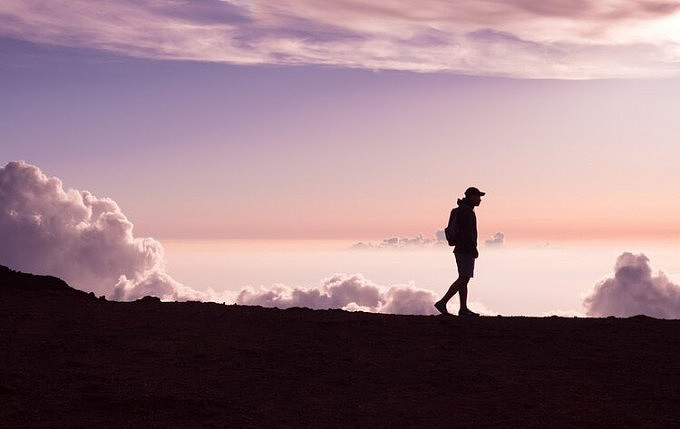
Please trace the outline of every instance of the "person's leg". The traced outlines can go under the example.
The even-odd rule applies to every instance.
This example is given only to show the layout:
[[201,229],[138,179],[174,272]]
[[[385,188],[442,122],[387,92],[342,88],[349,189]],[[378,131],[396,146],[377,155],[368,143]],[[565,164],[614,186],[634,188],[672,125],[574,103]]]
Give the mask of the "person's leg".
[[462,310],[467,310],[468,282],[469,284],[470,277],[460,277],[456,282],[460,282],[457,289],[459,294],[460,308]]
[[467,281],[464,286],[459,287],[460,308],[458,312],[459,316],[479,316],[479,314],[472,311],[467,308]]
[[466,286],[467,282],[469,279],[459,276],[456,280],[449,288],[442,299],[439,302],[447,303],[456,293],[460,291],[461,287],[464,285]]
[[478,314],[469,310],[467,306],[468,290],[468,284],[474,273],[475,258],[474,255],[466,255],[456,255],[459,269],[459,274],[461,281],[458,287],[460,306],[458,314],[462,316],[475,316]]
[[458,292],[462,294],[464,290],[465,298],[460,295],[461,303],[462,303],[464,298],[466,303],[467,295],[467,284],[469,281],[469,277],[459,276],[455,282],[451,285],[441,300],[437,301],[434,305],[437,310],[444,314],[449,313],[446,310],[446,306],[449,300]]
[[458,272],[458,277],[449,288],[442,299],[434,303],[434,307],[442,314],[449,314],[446,308],[448,301],[457,293],[459,293],[460,303],[460,308],[465,311],[467,311],[467,286],[474,270],[474,257],[467,255],[455,254],[456,261]]

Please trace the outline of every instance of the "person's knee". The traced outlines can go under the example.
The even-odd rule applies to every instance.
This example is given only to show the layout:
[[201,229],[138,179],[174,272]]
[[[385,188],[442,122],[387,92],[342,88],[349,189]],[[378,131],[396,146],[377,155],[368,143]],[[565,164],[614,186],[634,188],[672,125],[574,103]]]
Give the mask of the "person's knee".
[[456,283],[458,283],[458,285],[466,285],[469,283],[470,279],[470,277],[468,276],[459,275],[458,280],[457,278]]

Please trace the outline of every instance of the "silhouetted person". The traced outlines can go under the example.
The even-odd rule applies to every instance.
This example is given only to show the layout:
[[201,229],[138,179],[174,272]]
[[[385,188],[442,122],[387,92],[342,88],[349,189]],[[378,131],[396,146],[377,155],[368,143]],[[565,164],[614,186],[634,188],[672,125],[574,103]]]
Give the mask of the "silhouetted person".
[[457,224],[456,244],[453,251],[455,256],[458,272],[458,277],[441,300],[437,301],[434,305],[439,312],[446,315],[450,314],[447,310],[446,306],[449,300],[458,292],[460,304],[459,316],[478,316],[478,314],[469,310],[467,306],[468,284],[474,273],[475,259],[479,256],[477,248],[477,226],[474,208],[480,205],[482,196],[486,194],[473,186],[465,190],[465,197],[458,200],[458,206],[454,220]]

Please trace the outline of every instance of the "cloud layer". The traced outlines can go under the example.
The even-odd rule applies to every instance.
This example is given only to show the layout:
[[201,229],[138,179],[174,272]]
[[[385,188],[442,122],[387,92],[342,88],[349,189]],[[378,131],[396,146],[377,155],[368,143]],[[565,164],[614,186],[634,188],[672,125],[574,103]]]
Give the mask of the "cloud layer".
[[0,5],[0,36],[53,45],[97,49],[142,58],[208,61],[241,64],[312,64],[348,67],[540,78],[577,78],[675,76],[680,75],[680,2],[653,0],[585,0],[570,2],[559,0],[530,1],[522,0],[464,0],[453,2],[441,0],[403,1],[387,0],[374,4],[353,0],[282,0],[271,2],[242,0],[140,1],[92,2],[88,0],[4,0]]
[[358,242],[352,245],[352,249],[389,249],[412,248],[431,247],[431,246],[447,244],[445,239],[443,230],[437,230],[434,237],[425,237],[422,233],[414,237],[394,237],[383,239],[380,243],[366,242]]
[[[147,295],[156,296],[164,300],[224,300],[214,292],[204,293],[191,289],[174,280],[166,271],[162,244],[153,239],[134,237],[133,226],[113,199],[95,197],[90,192],[64,188],[60,179],[47,176],[36,166],[20,161],[7,163],[0,171],[0,264],[24,271],[54,275],[62,278],[74,287],[116,300],[134,300]],[[316,309],[337,308],[399,314],[434,314],[435,293],[408,285],[385,287],[374,284],[360,275],[338,274],[322,282],[319,288],[303,289],[276,285],[269,289],[244,288],[239,294],[236,302],[240,304],[279,307],[303,306]]]
[[352,311],[363,311],[396,314],[409,314],[424,315],[435,314],[433,304],[438,297],[431,291],[417,288],[412,285],[398,285],[387,287],[376,285],[359,274],[350,275],[344,274],[337,274],[323,281],[319,287],[310,289],[296,288],[280,285],[275,285],[270,288],[244,288],[237,297],[236,303],[243,305],[258,305],[269,307],[287,308],[292,307],[305,307],[315,309],[339,308]]
[[63,188],[62,182],[57,177],[47,177],[38,167],[22,162],[10,162],[0,170],[0,263],[19,270],[55,275],[62,278],[74,287],[116,300],[133,300],[150,294],[165,300],[188,300],[206,298],[203,294],[182,285],[166,273],[162,245],[154,239],[133,237],[133,226],[113,200],[106,198],[98,198],[89,192]]
[[675,319],[680,318],[680,286],[673,283],[660,271],[656,276],[652,274],[649,258],[642,254],[634,254],[626,252],[619,256],[616,263],[614,277],[605,280],[596,285],[591,294],[585,299],[584,304],[587,316],[607,316],[628,317],[642,314],[659,318]]
[[[368,242],[358,242],[352,245],[352,248],[360,250],[367,249],[374,250],[378,249],[431,248],[437,246],[448,246],[444,230],[436,230],[433,237],[427,237],[421,233],[415,237],[394,237],[383,239],[380,243]],[[484,242],[487,248],[499,248],[503,246],[505,237],[504,232],[498,232]]]

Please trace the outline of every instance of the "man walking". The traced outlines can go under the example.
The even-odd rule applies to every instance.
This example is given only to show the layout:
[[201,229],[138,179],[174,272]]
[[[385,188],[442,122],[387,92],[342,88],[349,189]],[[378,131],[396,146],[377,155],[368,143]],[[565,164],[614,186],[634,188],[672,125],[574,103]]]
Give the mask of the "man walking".
[[458,200],[458,206],[454,220],[457,225],[456,243],[453,251],[455,255],[458,272],[458,277],[441,300],[437,301],[434,305],[439,312],[445,315],[451,314],[447,311],[446,304],[458,292],[460,303],[459,316],[479,316],[467,307],[468,284],[474,273],[475,259],[479,256],[477,248],[477,226],[474,208],[480,205],[481,199],[485,194],[475,187],[470,187],[465,192],[465,197]]

